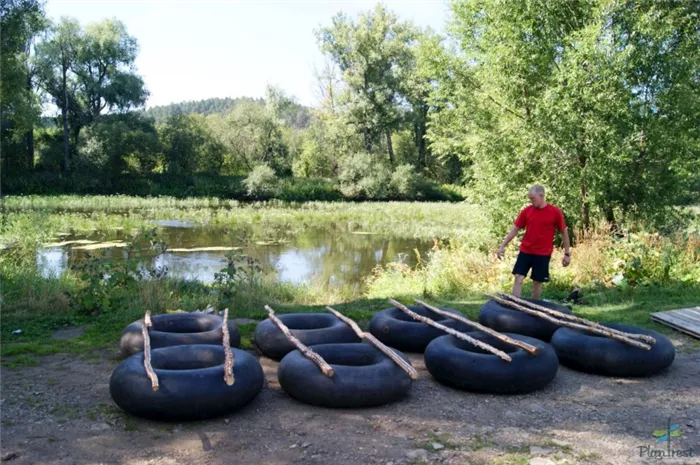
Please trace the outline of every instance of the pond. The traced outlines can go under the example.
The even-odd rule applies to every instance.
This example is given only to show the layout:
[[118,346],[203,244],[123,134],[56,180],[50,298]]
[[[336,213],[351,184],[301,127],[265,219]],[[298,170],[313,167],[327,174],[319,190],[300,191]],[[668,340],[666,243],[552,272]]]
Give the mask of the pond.
[[[266,273],[273,275],[279,281],[297,284],[310,284],[333,288],[349,288],[359,291],[375,266],[397,261],[414,267],[417,262],[416,250],[425,261],[428,251],[433,245],[432,241],[376,235],[368,232],[346,232],[333,227],[317,228],[305,228],[300,231],[290,231],[230,230],[197,226],[181,221],[158,221],[158,239],[168,245],[167,253],[144,255],[145,265],[151,267],[167,267],[169,276],[197,280],[208,283],[214,281],[216,273],[227,265],[227,249],[242,247],[241,253],[256,259]],[[126,231],[117,231],[109,235],[101,234],[62,237],[61,242],[38,250],[37,265],[45,277],[62,273],[69,267],[90,254],[95,255],[103,253],[113,260],[125,260],[124,242],[130,239]]]

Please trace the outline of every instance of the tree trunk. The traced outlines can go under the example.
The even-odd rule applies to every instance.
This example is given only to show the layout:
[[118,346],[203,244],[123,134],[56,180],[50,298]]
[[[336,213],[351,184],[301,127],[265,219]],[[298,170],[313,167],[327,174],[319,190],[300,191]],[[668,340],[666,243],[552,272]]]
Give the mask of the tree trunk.
[[62,83],[63,89],[63,95],[62,116],[63,122],[64,144],[64,164],[63,169],[66,174],[70,168],[70,151],[69,134],[68,125],[67,108],[68,104],[67,95],[67,70],[65,67],[63,70],[63,78]]
[[[34,140],[33,123],[32,121],[25,137],[26,138],[27,154],[27,167],[29,172],[33,171],[34,167]],[[30,72],[27,81],[26,89],[31,93],[32,89],[32,75]]]
[[27,132],[25,137],[27,146],[27,167],[29,172],[33,171],[34,167],[34,138],[33,123]]
[[394,166],[395,162],[394,158],[393,145],[392,147],[391,132],[387,130],[386,134],[387,144],[390,163],[392,167]]
[[367,153],[371,153],[372,145],[370,134],[368,128],[364,128],[363,132],[364,138],[365,149]]
[[[583,179],[580,179],[580,185],[581,215],[580,219],[584,233],[590,229],[590,205],[589,201],[587,197],[587,190],[586,185]],[[583,171],[586,166],[586,158],[584,154],[580,153],[579,156],[579,163],[581,170],[581,174],[583,178]]]
[[427,105],[423,105],[420,110],[421,114],[419,120],[414,124],[415,140],[418,153],[417,162],[417,169],[420,171],[427,166],[426,153],[427,155],[427,148],[425,139],[427,114],[428,109]]

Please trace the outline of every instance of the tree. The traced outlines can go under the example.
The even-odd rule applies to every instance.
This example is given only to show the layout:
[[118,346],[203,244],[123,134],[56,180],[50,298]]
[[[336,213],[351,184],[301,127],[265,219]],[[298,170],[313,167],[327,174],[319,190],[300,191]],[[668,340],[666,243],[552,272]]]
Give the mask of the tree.
[[[439,89],[431,98],[444,102],[441,109],[430,116],[429,138],[435,151],[454,146],[471,166],[475,188],[501,227],[522,200],[523,188],[534,181],[551,187],[552,198],[575,216],[573,220],[586,229],[592,225],[594,216],[615,222],[617,213],[642,218],[669,211],[687,181],[698,146],[697,119],[700,101],[700,39],[697,28],[700,6],[697,2],[626,2],[615,0],[552,2],[535,0],[528,2],[459,1],[453,4],[454,19],[450,29],[460,51],[436,64]],[[655,194],[661,187],[664,196]]]
[[47,26],[42,3],[36,0],[0,0],[0,39],[1,43],[0,56],[0,106],[2,133],[2,164],[7,169],[8,165],[32,170],[34,165],[33,129],[40,116],[39,102],[34,92],[33,71],[31,64],[31,55],[34,38]]
[[411,60],[411,52],[410,47],[416,37],[417,30],[411,23],[398,21],[396,16],[380,4],[373,11],[361,14],[356,23],[341,12],[333,18],[331,27],[323,28],[316,32],[322,51],[330,55],[343,74],[346,90],[344,97],[348,110],[348,119],[364,137],[365,150],[369,153],[379,137],[385,136],[390,163],[394,165],[394,156],[391,135],[399,126],[402,118],[399,106],[400,96],[401,72]]
[[115,19],[89,25],[84,31],[75,20],[64,18],[57,24],[37,47],[37,60],[41,86],[52,98],[54,103],[61,111],[61,119],[63,124],[65,157],[64,170],[69,171],[71,155],[69,133],[74,146],[78,145],[80,131],[106,113],[123,112],[144,104],[148,94],[141,78],[134,73],[133,65],[137,49],[136,39],[128,35],[123,24]]

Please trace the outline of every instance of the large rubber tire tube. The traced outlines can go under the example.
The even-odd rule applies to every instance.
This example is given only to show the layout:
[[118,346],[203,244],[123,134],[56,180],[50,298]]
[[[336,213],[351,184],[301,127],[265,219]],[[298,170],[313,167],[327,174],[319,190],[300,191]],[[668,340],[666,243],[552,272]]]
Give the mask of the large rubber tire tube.
[[[352,328],[332,314],[316,313],[300,313],[298,314],[285,314],[276,316],[290,329],[291,334],[308,346],[319,344],[340,343],[356,343],[361,341]],[[254,343],[266,357],[276,360],[280,360],[296,348],[269,318],[257,325],[254,335]]]
[[[176,313],[151,316],[152,326],[149,331],[151,345],[153,349],[179,345],[198,344],[221,344],[223,336],[223,318],[216,315],[200,313]],[[143,342],[142,327],[145,321],[141,319],[132,323],[123,330],[120,341],[120,349],[123,356],[127,357],[143,351]],[[228,326],[231,347],[240,347],[240,335],[234,324],[229,319]]]
[[[415,320],[411,317],[397,308],[393,307],[377,312],[371,320],[369,327],[371,333],[384,344],[402,351],[418,353],[424,352],[427,346],[432,340],[445,334],[444,331]],[[432,319],[438,323],[461,332],[471,332],[473,328],[454,319],[437,314],[421,306],[408,306],[408,308],[418,314]],[[460,315],[462,314],[454,310],[442,308],[443,310]]]
[[550,345],[540,340],[516,334],[507,334],[513,338],[528,343],[541,349],[538,355],[531,355],[522,349],[506,343],[486,333],[471,333],[470,336],[505,352],[513,359],[510,363],[467,342],[450,335],[441,336],[430,343],[426,349],[424,356],[426,367],[433,377],[441,383],[456,388],[469,391],[502,394],[515,394],[526,393],[543,388],[553,380],[558,370],[558,360],[555,352]]
[[[313,405],[336,408],[351,408],[383,405],[402,398],[408,391],[412,383],[411,377],[390,359],[371,344],[327,344],[312,346],[313,350],[321,356],[336,371],[332,377],[325,376],[316,364],[302,355],[298,350],[292,351],[283,358],[278,367],[278,378],[281,386],[290,396],[302,402]],[[398,354],[408,362],[406,355]]]
[[[479,318],[479,322],[486,326],[501,332],[515,333],[539,339],[546,342],[550,341],[552,336],[559,326],[543,319],[500,304],[492,300],[490,300],[481,307]],[[530,299],[524,299],[544,307],[564,313],[571,314],[571,308],[546,301]]]
[[233,372],[235,381],[230,387],[224,380],[224,368],[225,354],[222,346],[206,345],[183,345],[152,350],[151,364],[159,380],[159,390],[154,392],[150,380],[144,370],[144,353],[136,354],[121,362],[113,372],[110,381],[110,393],[117,406],[136,416],[156,420],[178,421],[183,420],[201,420],[226,414],[236,410],[250,402],[262,390],[264,377],[262,368],[257,359],[247,352],[239,349],[232,349],[235,359]]
[[635,347],[613,339],[580,330],[563,327],[555,332],[551,342],[562,364],[576,370],[588,373],[611,376],[632,377],[641,377],[654,375],[662,371],[672,364],[675,357],[675,349],[671,341],[663,335],[654,331],[621,324],[603,324],[603,326],[634,334],[644,334],[656,338],[656,344],[651,344],[651,351]]

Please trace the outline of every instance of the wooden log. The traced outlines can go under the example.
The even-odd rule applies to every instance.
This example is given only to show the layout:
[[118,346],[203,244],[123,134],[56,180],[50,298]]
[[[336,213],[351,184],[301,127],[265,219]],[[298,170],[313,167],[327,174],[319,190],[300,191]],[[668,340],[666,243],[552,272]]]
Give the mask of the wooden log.
[[632,339],[640,340],[651,343],[656,343],[656,339],[651,336],[642,334],[634,334],[628,333],[618,330],[612,328],[608,328],[598,323],[572,315],[562,313],[517,297],[510,294],[503,293],[499,293],[499,295],[522,305],[548,314],[560,319],[564,319],[572,321],[609,331],[614,334]]
[[417,299],[414,299],[416,303],[437,314],[451,318],[473,327],[498,339],[505,343],[518,347],[533,355],[539,354],[540,350],[538,347],[532,345],[500,333],[477,322],[472,321],[461,315],[454,314],[440,309]]
[[407,362],[402,358],[392,349],[385,345],[370,333],[365,332],[351,319],[343,315],[339,312],[328,305],[326,309],[351,327],[360,338],[365,339],[386,355],[408,374],[414,380],[418,378],[418,374],[411,364]]
[[222,331],[223,333],[223,340],[222,342],[225,353],[224,374],[224,381],[230,386],[234,384],[235,380],[233,372],[234,358],[230,345],[230,336],[227,323],[228,317],[228,307],[224,310]]
[[609,328],[602,329],[588,325],[579,324],[568,321],[555,318],[544,312],[528,308],[511,301],[494,296],[486,294],[486,297],[494,300],[502,304],[524,312],[544,319],[560,326],[564,326],[591,332],[617,340],[642,349],[650,350],[652,346],[630,338],[625,336],[621,336],[610,331]]
[[159,383],[158,378],[151,365],[151,356],[150,337],[147,329],[151,326],[150,311],[147,311],[144,318],[144,323],[142,326],[142,333],[144,340],[144,367],[147,375],[151,381],[153,391],[159,391]]
[[289,332],[290,331],[283,322],[276,317],[273,309],[266,304],[264,308],[268,311],[270,319],[282,332],[297,348],[303,355],[318,365],[324,375],[331,377],[334,375],[334,370],[324,359],[310,348],[305,345]]
[[477,340],[465,334],[436,322],[430,318],[424,317],[412,311],[402,304],[392,298],[387,300],[393,305],[416,320],[442,330],[451,335],[468,342],[480,348],[497,356],[505,361],[511,362],[512,358],[507,354],[487,344]]

